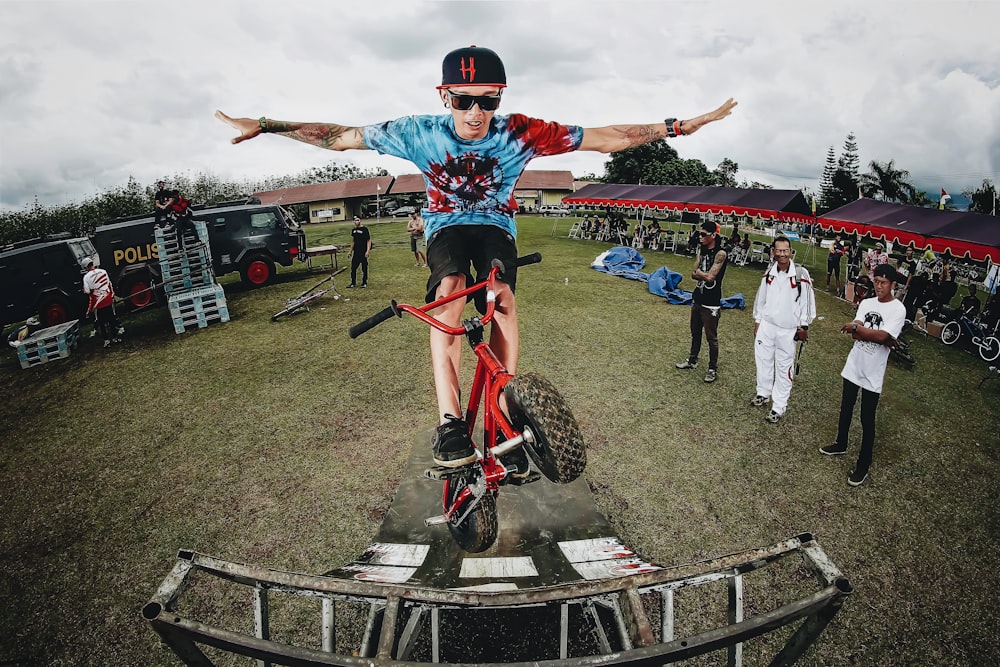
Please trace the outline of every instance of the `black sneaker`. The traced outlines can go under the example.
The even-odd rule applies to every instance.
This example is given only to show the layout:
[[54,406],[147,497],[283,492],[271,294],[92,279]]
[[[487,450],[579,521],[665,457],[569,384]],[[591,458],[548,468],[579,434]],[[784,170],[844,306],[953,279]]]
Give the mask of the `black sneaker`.
[[530,473],[528,457],[523,448],[519,448],[499,458],[501,462],[510,472],[508,475],[516,480],[522,480],[528,477]]
[[347,285],[347,288],[355,288],[356,286],[356,284],[352,282],[351,284]]
[[823,454],[833,456],[846,454],[847,450],[847,446],[842,446],[836,443],[835,443],[819,448],[819,451]]
[[756,395],[752,400],[751,398],[750,405],[753,407],[760,407],[765,405],[769,402],[770,398],[760,395]]
[[853,487],[859,486],[866,480],[867,476],[867,471],[862,471],[856,468],[848,475],[848,484]]
[[361,288],[367,288],[368,286],[366,282],[361,284]]
[[476,452],[470,437],[468,426],[464,420],[450,414],[446,415],[447,422],[438,426],[432,438],[433,458],[435,465],[452,468],[464,466],[475,462],[477,458]]

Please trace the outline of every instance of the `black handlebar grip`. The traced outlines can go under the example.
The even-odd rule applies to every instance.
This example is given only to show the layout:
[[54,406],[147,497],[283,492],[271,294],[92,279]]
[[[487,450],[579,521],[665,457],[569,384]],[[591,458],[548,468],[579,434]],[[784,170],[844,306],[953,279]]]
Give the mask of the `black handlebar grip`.
[[390,306],[372,316],[360,323],[353,326],[349,329],[349,336],[353,339],[364,333],[379,324],[389,319],[393,316],[401,317],[401,312],[397,310],[395,301],[392,301]]
[[538,263],[542,261],[542,257],[540,253],[536,252],[531,254],[517,258],[514,261],[507,264],[498,259],[493,259],[492,264],[500,269],[501,274],[512,268]]

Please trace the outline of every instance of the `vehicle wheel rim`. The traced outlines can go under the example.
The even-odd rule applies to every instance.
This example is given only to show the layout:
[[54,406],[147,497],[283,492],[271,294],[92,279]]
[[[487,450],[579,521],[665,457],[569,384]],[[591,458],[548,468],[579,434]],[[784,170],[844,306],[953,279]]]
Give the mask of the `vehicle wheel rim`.
[[50,326],[63,323],[68,320],[66,308],[62,304],[54,303],[47,306],[44,311],[45,323]]
[[152,293],[149,284],[144,282],[137,282],[130,286],[128,300],[134,307],[141,308],[149,305],[152,301]]
[[256,285],[260,285],[265,283],[269,276],[269,271],[267,266],[264,262],[258,261],[254,261],[248,266],[247,275],[250,282]]

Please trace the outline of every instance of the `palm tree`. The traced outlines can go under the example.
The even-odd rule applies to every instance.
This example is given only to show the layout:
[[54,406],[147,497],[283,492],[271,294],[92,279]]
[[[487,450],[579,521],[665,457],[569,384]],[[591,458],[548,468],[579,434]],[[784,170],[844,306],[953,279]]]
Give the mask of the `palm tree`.
[[890,160],[886,163],[872,161],[869,166],[870,172],[860,175],[860,185],[865,194],[874,198],[884,201],[903,203],[912,203],[916,200],[918,193],[916,187],[909,182],[910,175],[908,171],[895,168],[894,161]]

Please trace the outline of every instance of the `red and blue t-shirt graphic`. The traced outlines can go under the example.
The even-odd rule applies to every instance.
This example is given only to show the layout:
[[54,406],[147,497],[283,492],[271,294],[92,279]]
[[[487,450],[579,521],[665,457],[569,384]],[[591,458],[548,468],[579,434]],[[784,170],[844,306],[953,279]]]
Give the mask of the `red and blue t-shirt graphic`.
[[472,141],[465,140],[456,135],[451,115],[411,116],[364,127],[364,143],[373,150],[409,160],[414,163],[424,176],[429,204],[424,213],[425,234],[428,239],[441,227],[458,224],[495,224],[517,237],[513,216],[517,208],[514,191],[518,179],[531,159],[538,156],[555,155],[577,150],[582,140],[583,128],[578,126],[567,126],[515,114],[508,116],[495,116],[486,138]]

